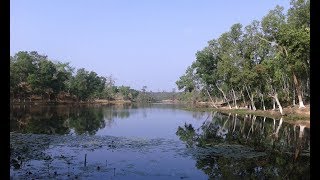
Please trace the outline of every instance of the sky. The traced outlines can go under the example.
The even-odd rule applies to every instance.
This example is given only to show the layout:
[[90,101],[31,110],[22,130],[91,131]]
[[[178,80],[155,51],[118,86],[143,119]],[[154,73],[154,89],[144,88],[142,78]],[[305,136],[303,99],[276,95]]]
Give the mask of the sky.
[[290,5],[290,0],[203,0],[199,1],[193,0],[69,0],[10,0],[10,56],[20,51],[36,51],[41,54],[47,55],[49,59],[55,61],[68,62],[77,69],[84,68],[89,71],[94,71],[100,76],[113,76],[117,85],[125,85],[138,90],[147,85],[147,91],[170,91],[177,88],[175,83],[195,59],[195,53],[204,48],[209,40],[217,38],[223,33],[228,31],[233,24],[240,23],[244,26],[248,25],[254,20],[259,20],[277,5],[283,6],[286,12]]

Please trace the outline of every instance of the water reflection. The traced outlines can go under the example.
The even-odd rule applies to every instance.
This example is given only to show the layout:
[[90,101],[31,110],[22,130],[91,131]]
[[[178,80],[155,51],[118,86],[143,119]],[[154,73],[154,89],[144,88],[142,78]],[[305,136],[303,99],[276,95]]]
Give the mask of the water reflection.
[[56,109],[52,107],[32,108],[33,109],[22,107],[16,107],[10,110],[10,131],[16,131],[24,133],[47,134],[66,134],[71,131],[66,123],[66,117],[70,113],[67,111],[61,112],[61,109]]
[[94,135],[98,130],[103,128],[106,126],[111,127],[114,122],[115,117],[116,118],[122,119],[130,117],[130,108],[133,108],[129,105],[107,106],[98,106],[92,105],[94,106],[31,106],[33,107],[25,106],[12,106],[10,113],[10,131],[13,132],[40,134],[69,134],[72,128],[77,135],[85,134]]
[[[92,162],[104,164],[106,159],[121,168],[133,172],[128,166],[136,166],[136,172],[150,173],[149,171],[165,174],[173,169],[180,168],[182,174],[177,178],[192,177],[200,177],[214,179],[309,179],[310,159],[310,135],[309,128],[303,125],[294,125],[286,123],[283,119],[278,120],[249,115],[243,116],[228,114],[224,115],[216,112],[198,112],[184,111],[177,109],[175,105],[127,105],[103,106],[98,105],[84,106],[15,106],[11,108],[10,117],[11,131],[32,134],[11,133],[12,153],[12,164],[15,169],[25,168],[18,173],[26,174],[26,168],[41,170],[44,166],[37,165],[33,160],[39,160],[49,162],[53,159],[54,170],[66,169],[70,165],[58,160],[63,156],[70,158],[76,156],[75,168],[82,168],[84,154],[88,153],[91,166],[96,169]],[[73,134],[80,135],[86,134],[95,136],[61,136],[33,135],[36,134]],[[66,155],[70,148],[75,149],[70,155]],[[31,166],[20,166],[29,162]],[[150,171],[150,162],[154,165]]]
[[[242,117],[235,115],[224,115],[217,113],[213,113],[211,119],[204,122],[200,128],[196,129],[190,123],[183,126],[179,126],[176,133],[179,138],[186,143],[186,147],[190,149],[201,149],[203,155],[194,155],[196,162],[196,167],[204,172],[211,178],[215,178],[219,177],[228,179],[241,178],[255,178],[308,179],[310,175],[310,134],[309,129],[302,125],[296,126],[290,124],[284,123],[282,118],[279,120],[249,115]],[[230,159],[229,151],[232,150],[233,155]],[[267,153],[263,155],[258,154],[262,152]],[[246,149],[251,147],[251,151]],[[246,157],[242,156],[246,153]]]
[[76,134],[85,134],[94,135],[97,131],[98,129],[106,127],[105,126],[105,122],[103,118],[103,113],[102,109],[98,108],[90,109],[92,108],[87,108],[83,109],[76,109],[70,116],[67,120],[70,128],[73,128]]

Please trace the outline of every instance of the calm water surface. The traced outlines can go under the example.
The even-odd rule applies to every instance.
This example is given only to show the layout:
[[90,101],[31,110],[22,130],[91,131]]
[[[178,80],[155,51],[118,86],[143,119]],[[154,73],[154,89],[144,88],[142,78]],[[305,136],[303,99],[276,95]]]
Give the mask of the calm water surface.
[[141,106],[135,105],[100,106],[102,105],[82,106],[12,106],[10,115],[11,135],[10,139],[11,149],[11,161],[10,176],[14,179],[45,179],[49,178],[58,179],[224,179],[228,178],[281,179],[310,179],[310,135],[309,128],[285,123],[281,120],[252,116],[225,115],[214,112],[194,112],[182,110],[178,105],[153,104]]

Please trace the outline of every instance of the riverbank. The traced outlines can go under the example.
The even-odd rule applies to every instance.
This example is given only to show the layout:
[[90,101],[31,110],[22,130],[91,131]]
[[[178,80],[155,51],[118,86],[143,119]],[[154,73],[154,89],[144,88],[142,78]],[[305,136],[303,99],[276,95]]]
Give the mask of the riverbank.
[[290,122],[289,121],[310,123],[310,105],[307,105],[306,108],[300,109],[299,110],[298,106],[292,107],[287,107],[283,108],[285,114],[283,117],[278,110],[265,110],[267,111],[259,110],[254,111],[252,110],[242,108],[236,109],[230,109],[227,107],[218,107],[218,108],[203,106],[205,105],[197,105],[195,106],[189,106],[183,109],[186,109],[184,110],[197,111],[216,111],[227,114],[232,113],[232,114],[245,115],[250,114],[258,116],[262,116],[270,118],[280,119],[282,116],[283,120]]
[[15,101],[11,101],[10,104],[13,105],[57,105],[74,104],[129,104],[133,102],[129,100],[112,100],[98,99],[100,100],[86,101],[19,101],[21,102]]

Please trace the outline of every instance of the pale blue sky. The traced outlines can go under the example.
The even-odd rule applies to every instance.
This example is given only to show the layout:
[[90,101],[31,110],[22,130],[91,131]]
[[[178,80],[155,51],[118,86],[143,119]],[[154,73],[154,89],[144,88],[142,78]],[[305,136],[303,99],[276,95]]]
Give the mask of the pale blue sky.
[[287,10],[290,4],[289,0],[191,0],[54,0],[10,0],[10,54],[14,55],[17,51],[30,51],[34,50],[46,55],[53,60],[68,62],[77,69],[84,67],[88,70],[92,70],[103,76],[112,75],[116,80],[116,85],[128,85],[136,89],[141,89],[144,84],[152,91],[164,90],[169,91],[176,87],[175,82],[185,71],[187,67],[195,60],[195,54],[197,50],[201,50],[206,44],[210,40],[229,30],[232,25],[239,22],[246,26],[253,20],[259,20],[278,4]]

